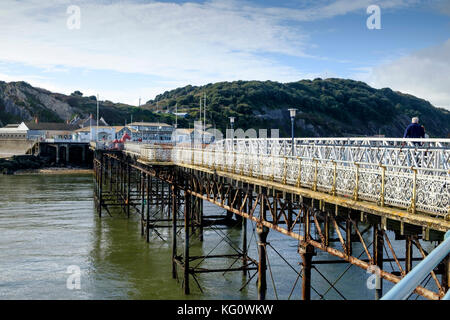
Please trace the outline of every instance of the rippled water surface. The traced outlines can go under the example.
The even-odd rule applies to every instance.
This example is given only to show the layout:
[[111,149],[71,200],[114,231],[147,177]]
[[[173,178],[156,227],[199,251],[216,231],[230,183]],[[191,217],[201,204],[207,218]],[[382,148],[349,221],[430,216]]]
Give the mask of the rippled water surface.
[[[248,279],[239,272],[202,274],[197,277],[203,292],[191,281],[192,294],[186,297],[182,292],[181,283],[171,278],[171,228],[159,229],[160,236],[153,232],[149,245],[142,239],[137,215],[128,219],[119,211],[113,211],[113,217],[105,215],[100,220],[95,213],[93,199],[93,184],[91,175],[23,175],[19,176],[0,176],[0,299],[256,299],[255,276],[247,287],[240,291]],[[301,279],[292,291],[296,281],[300,258],[297,252],[297,242],[276,232],[270,232],[268,239],[269,243],[268,298],[299,299],[301,291]],[[354,267],[349,268],[348,264],[317,265],[318,271],[312,270],[313,299],[321,298],[315,293],[325,294],[324,299],[339,299],[343,298],[321,277],[320,272],[332,283],[340,277],[335,287],[348,299],[373,299],[375,292],[366,287],[368,275],[365,271]],[[240,228],[205,228],[204,243],[193,237],[191,255],[222,254],[232,254],[241,241]],[[81,273],[81,290],[68,290],[66,284],[69,274],[66,269],[72,265],[79,266]],[[241,265],[232,259],[208,259],[200,263],[199,267],[214,269]],[[248,222],[248,236],[250,244],[250,255],[257,260],[255,226]],[[223,213],[221,210],[205,202],[205,215]],[[327,255],[319,252],[315,259],[332,259]],[[178,240],[181,253],[184,235],[180,234]],[[362,246],[355,245],[354,252],[362,252]],[[385,288],[390,288],[391,284],[385,283]],[[371,236],[370,232],[367,236],[369,244]]]

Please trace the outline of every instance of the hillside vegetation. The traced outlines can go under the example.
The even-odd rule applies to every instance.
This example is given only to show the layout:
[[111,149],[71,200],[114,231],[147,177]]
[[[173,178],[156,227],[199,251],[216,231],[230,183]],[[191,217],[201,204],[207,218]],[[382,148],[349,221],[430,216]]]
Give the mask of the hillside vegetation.
[[[184,119],[178,118],[179,127],[193,126],[193,121],[199,118],[199,101],[206,93],[207,111],[207,123],[221,130],[228,128],[230,115],[236,117],[235,128],[250,129],[269,128],[280,129],[280,136],[290,136],[290,122],[288,108],[298,108],[296,120],[296,136],[370,136],[381,134],[390,137],[401,137],[412,116],[418,116],[430,137],[448,137],[450,132],[450,111],[433,107],[429,102],[411,95],[395,92],[388,88],[375,89],[363,82],[351,80],[330,78],[326,79],[305,80],[289,83],[281,83],[270,81],[246,81],[222,82],[200,86],[188,86],[165,92],[139,108],[134,106],[106,101],[100,101],[100,114],[110,125],[122,125],[133,117],[133,121],[159,121],[171,124],[175,123],[175,117],[168,112],[174,112],[177,104],[179,112],[187,112],[188,116]],[[37,116],[41,122],[48,121],[61,122],[72,119],[77,116],[86,117],[90,114],[96,115],[96,96],[86,97],[77,90],[69,96],[34,87],[24,82],[0,83],[0,123],[5,124],[31,120]]]
[[402,136],[405,128],[410,122],[412,116],[419,116],[421,122],[425,127],[428,134],[433,137],[445,137],[449,135],[450,111],[433,107],[429,102],[411,95],[395,92],[388,88],[375,89],[363,82],[343,79],[331,79],[302,80],[297,82],[287,83],[252,81],[223,82],[201,86],[188,86],[166,92],[147,102],[147,107],[151,109],[174,109],[177,103],[179,112],[186,111],[194,118],[198,118],[200,96],[207,95],[207,121],[219,128],[226,128],[229,124],[228,117],[233,116],[237,118],[235,128],[279,128],[281,136],[290,136],[290,122],[288,108],[298,108],[296,120],[296,136],[369,136],[380,134],[392,137]]

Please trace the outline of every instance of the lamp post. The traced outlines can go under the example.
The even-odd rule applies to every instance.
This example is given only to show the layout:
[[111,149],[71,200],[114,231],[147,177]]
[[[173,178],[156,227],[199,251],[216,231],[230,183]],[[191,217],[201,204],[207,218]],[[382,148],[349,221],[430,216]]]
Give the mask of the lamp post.
[[294,125],[296,113],[297,109],[292,108],[287,110],[290,112],[291,124],[291,134],[292,140],[291,151],[291,155],[294,156]]
[[234,151],[234,125],[235,117],[229,117],[231,126],[232,134],[232,138],[231,136],[232,142],[232,147]]

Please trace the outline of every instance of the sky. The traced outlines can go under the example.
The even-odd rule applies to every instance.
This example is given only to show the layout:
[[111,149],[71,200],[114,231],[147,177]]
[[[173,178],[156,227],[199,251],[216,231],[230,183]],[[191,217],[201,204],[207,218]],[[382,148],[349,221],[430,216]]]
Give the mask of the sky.
[[[201,85],[222,81],[247,80],[267,80],[290,82],[305,79],[338,77],[364,81],[376,88],[387,87],[428,100],[435,106],[450,109],[450,1],[446,0],[284,0],[205,0],[178,1],[107,0],[0,0],[0,81],[23,81],[51,91],[69,94],[77,89],[87,95],[99,95],[101,99],[138,105],[140,98],[143,103],[168,90],[187,85]],[[380,11],[367,10],[376,5]]]

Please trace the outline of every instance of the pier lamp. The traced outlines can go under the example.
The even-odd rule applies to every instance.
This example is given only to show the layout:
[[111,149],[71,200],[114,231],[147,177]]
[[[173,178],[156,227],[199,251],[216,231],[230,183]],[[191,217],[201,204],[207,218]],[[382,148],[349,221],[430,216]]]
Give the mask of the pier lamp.
[[232,131],[234,128],[235,117],[229,117],[231,126]]
[[234,127],[235,117],[229,117],[231,126],[232,134],[232,138],[231,136],[232,142],[232,146],[234,151]]
[[294,125],[296,113],[297,109],[293,108],[287,110],[290,112],[291,124],[291,136],[292,140],[291,153],[292,157],[294,154]]

